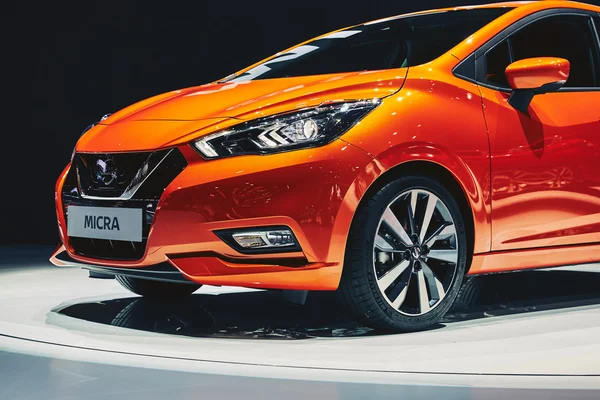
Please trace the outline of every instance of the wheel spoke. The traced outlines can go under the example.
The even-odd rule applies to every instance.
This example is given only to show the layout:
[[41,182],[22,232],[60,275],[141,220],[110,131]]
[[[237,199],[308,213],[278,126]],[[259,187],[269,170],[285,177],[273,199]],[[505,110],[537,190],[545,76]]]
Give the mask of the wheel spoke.
[[413,261],[409,261],[410,264],[408,268],[406,268],[402,274],[400,279],[389,293],[388,298],[392,302],[392,306],[397,309],[403,304],[407,294],[412,274],[413,266]]
[[412,245],[412,241],[404,228],[398,219],[388,206],[383,215],[383,220],[387,225],[393,232],[393,233],[397,235],[399,240],[401,240],[405,245],[410,246]]
[[399,309],[405,301],[408,290],[408,286],[409,282],[408,281],[400,288],[402,289],[398,295],[393,302],[392,305],[395,309]]
[[375,246],[380,250],[385,252],[389,252],[394,250],[394,248],[387,240],[387,239],[379,234],[377,234],[375,238]]
[[407,213],[408,213],[408,217],[411,229],[411,234],[416,234],[416,229],[415,220],[414,218],[416,214],[417,203],[418,197],[418,191],[414,190],[410,192],[410,204],[409,202]]
[[428,196],[427,204],[425,213],[421,227],[420,233],[419,235],[420,243],[423,243],[426,234],[432,219],[435,210],[437,205],[438,199],[436,196],[430,193]]
[[429,311],[431,307],[429,301],[429,296],[427,290],[425,276],[423,270],[417,272],[418,289],[420,313],[425,313]]
[[417,204],[418,196],[418,192],[417,190],[413,190],[412,192],[411,190],[411,209],[414,216],[416,213]]
[[430,250],[426,258],[430,258],[442,261],[444,261],[456,264],[458,260],[458,251],[455,249],[446,250],[442,250],[434,249],[436,250]]
[[404,260],[399,263],[390,269],[385,275],[378,279],[378,284],[381,290],[383,291],[387,290],[390,286],[410,265],[410,261]]
[[441,282],[435,275],[429,266],[423,262],[420,263],[423,269],[424,275],[428,285],[432,300],[439,300],[443,298],[445,294],[445,291]]
[[431,235],[423,244],[430,247],[438,240],[445,239],[452,236],[456,234],[455,226],[450,222],[446,222]]

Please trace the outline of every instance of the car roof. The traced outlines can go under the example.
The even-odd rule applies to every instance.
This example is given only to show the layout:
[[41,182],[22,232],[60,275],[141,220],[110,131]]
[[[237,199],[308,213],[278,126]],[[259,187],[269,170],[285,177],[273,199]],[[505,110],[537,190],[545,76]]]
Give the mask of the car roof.
[[502,2],[476,5],[451,7],[427,10],[393,16],[371,21],[360,25],[367,25],[411,16],[415,16],[434,13],[453,11],[493,8],[526,8],[529,13],[546,9],[557,8],[570,8],[600,12],[600,7],[584,3],[573,1],[539,0],[537,1],[520,1]]
[[600,7],[580,2],[562,0],[564,1],[556,0],[539,0],[535,1],[523,1],[501,2],[478,5],[468,6],[451,7],[434,10],[432,11],[440,11],[463,10],[485,8],[497,8],[501,7],[516,8],[527,6],[533,8],[545,9],[550,8],[574,8],[579,9],[600,10]]
[[515,1],[513,2],[508,2],[484,4],[480,5],[464,6],[460,6],[444,8],[425,10],[409,13],[386,17],[361,24],[358,25],[368,25],[407,17],[437,13],[450,11],[469,10],[475,9],[498,8],[515,8],[532,3],[536,3],[533,1]]

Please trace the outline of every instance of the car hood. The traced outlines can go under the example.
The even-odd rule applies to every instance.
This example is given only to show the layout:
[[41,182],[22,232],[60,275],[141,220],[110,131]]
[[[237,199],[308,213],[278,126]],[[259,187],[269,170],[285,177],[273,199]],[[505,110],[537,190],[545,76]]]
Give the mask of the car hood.
[[396,69],[385,71],[351,73],[237,82],[215,83],[166,93],[139,102],[113,114],[86,133],[77,144],[77,151],[140,151],[178,145],[231,126],[243,121],[314,106],[331,101],[383,98],[396,92],[401,88],[408,69]]

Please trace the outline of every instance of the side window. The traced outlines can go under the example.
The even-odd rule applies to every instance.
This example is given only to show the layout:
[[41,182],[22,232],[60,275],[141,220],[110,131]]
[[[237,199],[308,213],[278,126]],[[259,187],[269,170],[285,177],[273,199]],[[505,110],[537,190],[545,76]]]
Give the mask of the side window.
[[600,37],[600,16],[595,16],[594,15],[593,20],[598,37]]
[[487,71],[485,79],[488,84],[504,88],[510,88],[506,77],[505,70],[511,63],[511,58],[510,49],[508,45],[508,41],[505,40],[486,53],[485,58]]
[[590,27],[590,18],[581,16],[557,16],[544,19],[528,26],[514,35],[511,40],[514,60],[545,56],[565,58],[571,62],[571,74],[565,86],[570,87],[596,87],[596,79],[594,70],[595,58],[594,52],[595,44]]
[[511,62],[528,58],[543,57],[558,57],[568,59],[571,64],[571,73],[565,87],[593,87],[600,86],[600,79],[598,79],[598,58],[595,35],[591,28],[591,19],[585,16],[567,15],[560,15],[542,19],[523,28],[512,35],[505,41],[486,53],[486,62],[487,68],[486,83],[496,86],[508,87],[504,72]]

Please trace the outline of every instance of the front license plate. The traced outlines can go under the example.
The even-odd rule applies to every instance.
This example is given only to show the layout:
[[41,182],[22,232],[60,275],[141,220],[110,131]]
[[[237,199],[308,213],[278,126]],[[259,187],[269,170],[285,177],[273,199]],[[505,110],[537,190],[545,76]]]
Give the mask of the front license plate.
[[142,209],[74,206],[68,206],[68,219],[67,230],[68,236],[73,237],[127,241],[142,242]]

